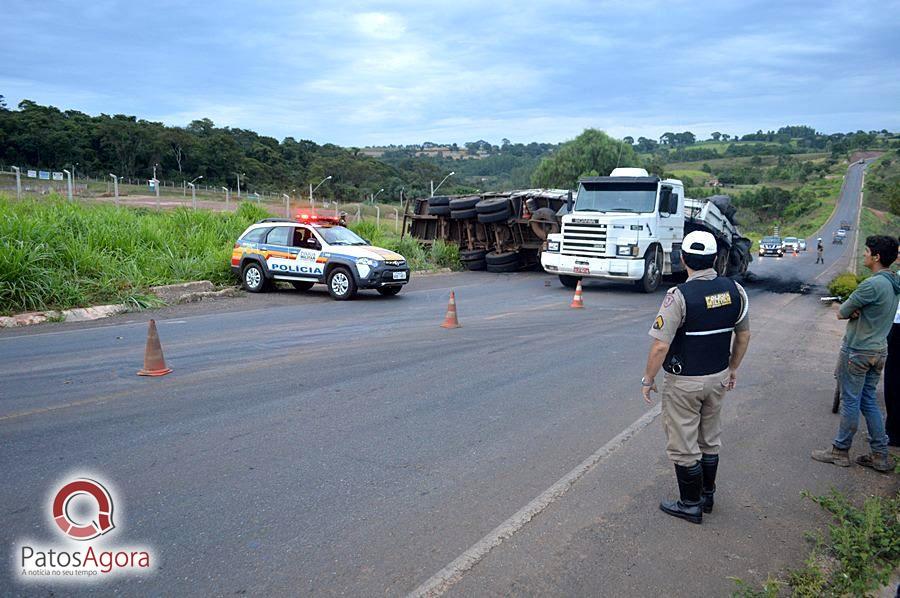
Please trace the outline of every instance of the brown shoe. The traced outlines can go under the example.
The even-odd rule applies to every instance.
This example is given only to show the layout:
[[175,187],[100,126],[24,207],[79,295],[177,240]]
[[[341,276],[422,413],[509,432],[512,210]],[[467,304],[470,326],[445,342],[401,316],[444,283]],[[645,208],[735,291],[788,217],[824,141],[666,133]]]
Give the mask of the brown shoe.
[[849,450],[842,450],[833,446],[829,449],[812,451],[811,456],[814,460],[826,463],[830,463],[842,467],[850,467]]
[[872,468],[877,471],[883,473],[890,473],[894,468],[892,460],[886,453],[872,453],[870,454],[865,454],[858,457],[857,456],[856,463],[862,466]]

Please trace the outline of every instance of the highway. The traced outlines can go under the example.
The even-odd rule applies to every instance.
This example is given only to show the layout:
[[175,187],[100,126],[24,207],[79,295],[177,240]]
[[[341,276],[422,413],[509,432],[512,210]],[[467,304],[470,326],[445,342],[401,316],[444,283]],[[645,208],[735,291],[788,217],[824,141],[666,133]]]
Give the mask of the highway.
[[[89,473],[110,481],[119,515],[110,541],[153,546],[159,567],[148,577],[115,579],[78,589],[83,592],[167,595],[405,595],[422,585],[647,413],[638,386],[649,345],[647,334],[665,290],[647,296],[620,285],[602,282],[585,285],[585,310],[568,309],[571,292],[545,273],[458,273],[418,277],[395,299],[365,293],[353,302],[332,302],[323,290],[255,295],[209,307],[193,305],[75,325],[63,324],[0,332],[0,466],[8,482],[0,488],[3,558],[12,561],[11,547],[24,537],[53,541],[58,532],[50,527],[48,495],[69,476]],[[805,375],[819,376],[817,389],[828,391],[827,356],[836,351],[834,328],[815,329],[808,324],[824,311],[814,296],[776,294],[778,281],[795,280],[814,286],[846,267],[852,245],[830,245],[830,233],[843,218],[855,222],[862,166],[851,165],[838,208],[820,236],[826,239],[825,266],[815,265],[815,234],[801,256],[753,261],[754,282],[748,282],[755,339],[736,393],[769,395],[775,387],[794,388]],[[665,568],[645,575],[645,585],[621,585],[622,575],[607,571],[602,591],[592,573],[552,565],[526,583],[521,578],[538,559],[509,553],[565,503],[561,497],[448,587],[450,594],[608,593],[652,589]],[[649,536],[681,527],[660,519],[655,504],[625,491],[631,482],[661,498],[675,488],[661,450],[658,418],[621,446],[651,469],[617,472],[605,456],[572,486],[571,495],[601,486],[610,502],[555,513],[571,524],[583,516],[594,522],[627,505],[640,520],[663,524]],[[160,378],[139,377],[149,317],[155,317],[171,374]],[[12,566],[0,567],[0,594],[46,593],[52,586],[20,586]],[[795,337],[818,347],[804,361],[771,363]],[[462,329],[440,329],[450,289],[455,291]],[[756,548],[757,565],[768,566],[782,557]],[[833,423],[824,410],[814,425],[826,431]],[[729,588],[724,567],[717,584],[706,588]]]

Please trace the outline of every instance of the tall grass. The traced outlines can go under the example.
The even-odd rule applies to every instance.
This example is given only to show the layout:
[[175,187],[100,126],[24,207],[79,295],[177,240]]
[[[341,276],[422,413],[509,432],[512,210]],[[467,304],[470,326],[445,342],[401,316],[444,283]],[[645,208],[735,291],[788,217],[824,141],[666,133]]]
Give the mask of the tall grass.
[[132,301],[150,286],[205,279],[218,283],[230,282],[229,255],[234,240],[250,223],[268,216],[267,212],[249,203],[242,204],[237,212],[227,214],[183,209],[160,213],[148,210],[72,203],[57,198],[18,202],[0,196],[0,313],[6,314],[32,310],[63,309],[100,303]]

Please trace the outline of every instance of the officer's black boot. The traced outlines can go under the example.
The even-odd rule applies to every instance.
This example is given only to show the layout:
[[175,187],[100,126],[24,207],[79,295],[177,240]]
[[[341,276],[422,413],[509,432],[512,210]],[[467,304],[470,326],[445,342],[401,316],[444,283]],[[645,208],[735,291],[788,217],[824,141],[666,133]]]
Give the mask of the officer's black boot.
[[698,462],[689,467],[675,465],[676,474],[680,495],[680,500],[660,502],[660,509],[668,514],[699,524],[702,522],[702,466]]
[[714,505],[714,495],[716,488],[715,483],[717,470],[719,459],[718,455],[707,454],[703,454],[700,462],[702,470],[703,478],[702,484],[703,488],[703,511],[706,513],[711,513]]

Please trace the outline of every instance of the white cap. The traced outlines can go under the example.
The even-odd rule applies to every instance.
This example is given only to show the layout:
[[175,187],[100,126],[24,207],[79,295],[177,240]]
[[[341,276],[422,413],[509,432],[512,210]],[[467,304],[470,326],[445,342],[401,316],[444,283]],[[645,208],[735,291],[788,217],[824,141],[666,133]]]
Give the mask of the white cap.
[[698,255],[715,255],[717,252],[717,243],[715,238],[711,233],[704,231],[693,231],[684,237],[682,245],[682,251],[689,254]]

